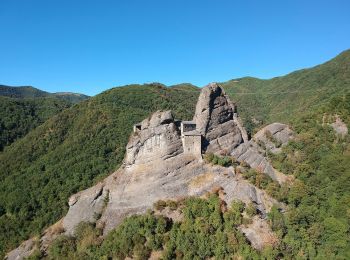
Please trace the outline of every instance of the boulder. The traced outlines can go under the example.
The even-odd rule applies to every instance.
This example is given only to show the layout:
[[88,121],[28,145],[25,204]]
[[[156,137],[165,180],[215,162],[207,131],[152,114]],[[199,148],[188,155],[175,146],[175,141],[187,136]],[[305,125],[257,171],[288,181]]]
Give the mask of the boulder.
[[268,245],[274,247],[277,243],[278,245],[278,239],[277,235],[273,232],[267,222],[257,216],[256,216],[252,219],[252,223],[247,225],[241,225],[239,229],[242,231],[250,242],[253,248],[258,249],[256,250],[261,250]]
[[293,132],[288,125],[280,123],[273,123],[266,126],[260,130],[255,134],[253,138],[256,143],[263,146],[262,148],[273,153],[278,153],[281,151],[281,147],[287,144],[290,140],[294,138],[294,134]]
[[338,115],[335,115],[335,122],[334,122],[331,124],[330,124],[336,133],[338,135],[343,138],[348,134],[348,130],[347,126],[341,119]]
[[23,259],[28,257],[37,249],[38,249],[36,245],[36,239],[35,241],[34,237],[23,242],[20,246],[13,250],[8,253],[5,257],[6,260],[18,260]]

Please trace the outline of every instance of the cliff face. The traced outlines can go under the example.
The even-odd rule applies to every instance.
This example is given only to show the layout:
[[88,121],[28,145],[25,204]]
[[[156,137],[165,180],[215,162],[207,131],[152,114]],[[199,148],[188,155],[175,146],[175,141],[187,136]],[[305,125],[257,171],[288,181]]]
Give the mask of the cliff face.
[[144,120],[142,122],[139,129],[131,135],[126,150],[126,156],[124,162],[127,165],[140,164],[150,162],[159,159],[164,160],[172,156],[178,155],[183,152],[181,137],[179,128],[175,124],[171,111],[164,111],[166,112],[156,111],[151,117]]
[[202,89],[202,90],[197,103],[195,114],[193,120],[196,122],[198,131],[203,135],[204,139],[203,147],[204,151],[216,153],[222,152],[223,153],[227,153],[231,151],[240,144],[248,141],[247,134],[245,130],[242,126],[236,112],[236,107],[230,100],[221,87],[217,83],[212,83]]
[[[224,199],[229,206],[232,200],[240,200],[246,203],[253,203],[261,214],[261,219],[265,218],[271,207],[276,201],[264,192],[242,178],[232,167],[226,168],[205,163],[202,159],[192,155],[183,153],[180,129],[179,125],[174,119],[170,111],[158,111],[149,118],[144,120],[136,131],[130,137],[123,166],[104,180],[96,185],[72,196],[69,201],[69,211],[63,219],[63,228],[67,234],[74,234],[75,227],[82,221],[94,222],[103,229],[105,234],[115,227],[127,216],[134,214],[140,214],[151,208],[155,202],[161,199],[175,199],[190,196],[201,196],[219,185],[224,191]],[[247,163],[253,167],[273,176],[275,180],[282,182],[284,177],[275,177],[284,175],[274,170],[264,155],[266,149],[258,145],[258,141],[267,143],[280,137],[281,130],[273,132],[270,128],[272,137],[268,135],[270,139],[257,135],[255,140],[248,141],[247,135],[235,111],[235,106],[226,95],[221,87],[216,84],[211,84],[203,89],[198,101],[194,118],[198,130],[202,135],[202,147],[203,151],[219,154],[230,154]],[[282,138],[285,144],[293,135],[288,134]],[[50,240],[45,236],[40,239],[46,241]],[[260,239],[250,234],[253,240]],[[16,259],[11,256],[10,252],[9,259]],[[283,130],[287,127],[283,125]]]

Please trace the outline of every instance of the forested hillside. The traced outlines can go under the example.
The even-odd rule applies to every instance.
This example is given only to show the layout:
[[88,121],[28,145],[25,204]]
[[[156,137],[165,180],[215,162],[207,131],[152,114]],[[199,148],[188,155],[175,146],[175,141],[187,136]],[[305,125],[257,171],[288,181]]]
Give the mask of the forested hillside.
[[13,87],[0,85],[0,153],[7,146],[9,145],[19,138],[23,137],[31,130],[43,123],[49,118],[74,104],[84,100],[88,98],[88,96],[72,93],[50,93],[31,87]]
[[41,124],[49,118],[54,115],[71,106],[71,103],[61,99],[46,97],[27,98],[23,99],[4,97],[0,96],[0,152],[3,151],[4,147],[9,145],[19,138],[25,136],[28,132]]
[[1,96],[24,99],[25,98],[51,97],[54,97],[65,100],[72,103],[77,103],[84,100],[89,98],[89,96],[82,94],[77,93],[65,92],[50,93],[30,86],[26,86],[14,87],[10,86],[0,85],[0,96]]
[[350,50],[346,50],[333,59],[321,65],[308,69],[300,70],[281,77],[265,80],[250,77],[237,79],[222,83],[222,85],[233,100],[237,102],[239,111],[244,119],[250,130],[255,127],[254,120],[257,125],[261,124],[278,121],[287,123],[294,119],[299,117],[306,112],[310,112],[326,104],[332,98],[350,91]]
[[[21,241],[40,232],[42,228],[57,221],[67,211],[67,200],[70,195],[91,185],[98,180],[106,176],[118,167],[123,159],[125,147],[133,125],[158,109],[169,109],[173,110],[177,118],[191,119],[199,92],[194,86],[179,86],[172,88],[167,88],[159,84],[133,85],[111,89],[99,95],[65,110],[59,114],[53,117],[7,148],[0,156],[0,239],[1,253],[7,251]],[[192,91],[185,91],[190,87]]]
[[3,96],[15,98],[28,98],[45,97],[49,95],[49,93],[30,86],[24,86],[14,87],[10,86],[0,85],[0,95]]

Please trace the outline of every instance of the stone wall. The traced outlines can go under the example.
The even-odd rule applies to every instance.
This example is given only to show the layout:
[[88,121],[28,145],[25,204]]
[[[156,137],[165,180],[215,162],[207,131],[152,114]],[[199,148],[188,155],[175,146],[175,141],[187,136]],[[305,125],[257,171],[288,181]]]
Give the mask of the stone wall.
[[186,135],[182,137],[184,153],[187,154],[192,154],[197,157],[201,157],[201,136],[199,135],[192,135],[186,136]]

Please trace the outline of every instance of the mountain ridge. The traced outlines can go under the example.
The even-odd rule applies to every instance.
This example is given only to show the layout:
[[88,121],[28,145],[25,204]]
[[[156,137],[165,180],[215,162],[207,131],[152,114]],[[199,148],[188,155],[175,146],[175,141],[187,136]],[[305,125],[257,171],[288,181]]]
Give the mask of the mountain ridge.
[[5,96],[13,98],[21,98],[19,99],[28,98],[49,97],[54,97],[62,99],[69,101],[73,103],[77,103],[84,100],[89,98],[89,96],[83,94],[71,92],[62,92],[50,93],[31,86],[16,86],[0,85],[0,96]]

